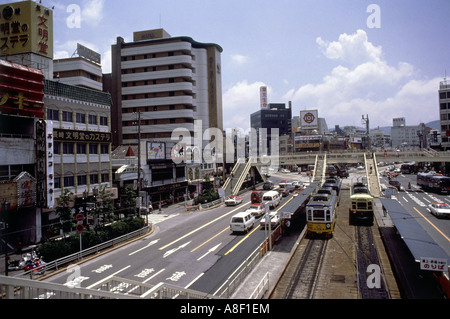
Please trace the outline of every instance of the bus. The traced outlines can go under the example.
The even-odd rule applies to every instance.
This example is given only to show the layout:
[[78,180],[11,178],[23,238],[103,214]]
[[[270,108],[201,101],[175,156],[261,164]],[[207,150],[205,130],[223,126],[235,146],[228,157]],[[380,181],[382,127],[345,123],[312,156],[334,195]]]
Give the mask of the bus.
[[419,173],[417,176],[417,185],[423,189],[432,191],[444,194],[450,194],[450,177],[444,176],[440,174],[434,173]]
[[410,162],[412,163],[405,163],[401,165],[400,169],[402,174],[412,174],[416,173],[418,168],[417,167],[415,162]]

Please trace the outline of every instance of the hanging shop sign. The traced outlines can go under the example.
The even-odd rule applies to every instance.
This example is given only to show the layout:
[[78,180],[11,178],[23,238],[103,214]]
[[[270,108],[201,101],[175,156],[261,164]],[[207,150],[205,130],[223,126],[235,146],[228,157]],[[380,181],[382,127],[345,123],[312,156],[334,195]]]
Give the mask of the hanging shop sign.
[[44,96],[44,84],[43,80],[44,76],[42,71],[30,68],[6,61],[0,59],[0,112],[6,114],[14,114],[42,118],[44,115],[44,104],[43,100]]

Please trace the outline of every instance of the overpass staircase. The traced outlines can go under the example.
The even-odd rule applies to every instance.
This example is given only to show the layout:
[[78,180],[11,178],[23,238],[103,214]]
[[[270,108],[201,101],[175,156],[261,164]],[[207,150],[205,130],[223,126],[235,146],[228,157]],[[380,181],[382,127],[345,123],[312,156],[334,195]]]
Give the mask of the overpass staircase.
[[255,182],[260,181],[266,182],[266,175],[261,173],[259,165],[254,165],[255,161],[251,159],[247,160],[243,159],[238,159],[230,175],[224,183],[223,188],[225,192],[225,196],[227,197],[231,195],[237,195],[241,189],[249,174],[250,174],[251,178],[254,178]]
[[376,156],[374,153],[372,157],[367,157],[366,153],[365,155],[364,153],[364,159],[366,171],[368,188],[372,196],[378,198],[382,196],[381,188],[379,180],[378,168],[377,165]]
[[315,167],[313,176],[312,181],[313,182],[319,182],[321,186],[325,182],[326,176],[327,158],[327,154],[318,154],[316,157],[314,167]]

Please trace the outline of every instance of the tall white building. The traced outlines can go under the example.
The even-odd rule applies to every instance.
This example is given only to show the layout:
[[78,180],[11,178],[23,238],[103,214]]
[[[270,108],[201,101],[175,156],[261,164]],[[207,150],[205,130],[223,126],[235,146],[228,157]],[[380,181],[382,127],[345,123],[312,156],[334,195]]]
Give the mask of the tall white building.
[[408,150],[422,148],[427,148],[426,135],[426,128],[425,124],[421,123],[416,126],[407,126],[406,123],[405,118],[393,118],[393,126],[391,129],[391,135],[392,147],[398,149]]
[[442,141],[441,145],[444,150],[450,150],[450,87],[445,78],[445,80],[440,83],[439,95],[440,111],[440,115],[441,135]]
[[113,131],[118,133],[117,145],[124,144],[137,144],[138,138],[137,123],[137,112],[141,117],[140,136],[142,140],[170,141],[172,131],[177,128],[185,128],[194,135],[194,120],[202,120],[203,129],[214,127],[223,131],[221,77],[221,55],[222,49],[218,44],[200,43],[189,37],[172,37],[163,29],[134,32],[134,42],[126,43],[122,37],[117,37],[117,44],[112,46],[112,64],[111,87],[107,86],[112,95],[115,110],[112,126]]

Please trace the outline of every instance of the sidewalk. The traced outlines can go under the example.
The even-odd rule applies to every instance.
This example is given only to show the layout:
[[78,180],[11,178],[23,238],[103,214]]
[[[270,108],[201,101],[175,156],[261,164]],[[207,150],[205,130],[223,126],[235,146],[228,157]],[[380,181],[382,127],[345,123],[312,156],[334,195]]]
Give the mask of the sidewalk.
[[300,240],[303,236],[303,233],[301,234],[296,233],[281,237],[276,243],[274,243],[272,251],[268,252],[249,274],[232,295],[231,299],[249,299],[250,297],[262,282],[268,272],[268,286],[255,298],[267,298],[268,293],[270,293],[276,285],[279,279],[283,273],[298,245]]

